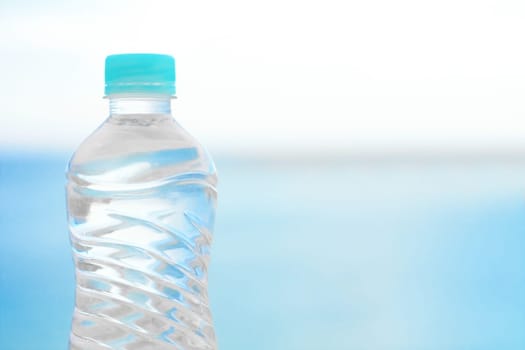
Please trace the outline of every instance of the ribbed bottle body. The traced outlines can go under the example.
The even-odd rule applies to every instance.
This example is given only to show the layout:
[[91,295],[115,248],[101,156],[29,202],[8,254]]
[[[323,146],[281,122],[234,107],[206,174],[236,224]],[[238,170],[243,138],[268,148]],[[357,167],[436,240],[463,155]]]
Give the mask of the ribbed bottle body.
[[216,175],[213,163],[203,148],[167,114],[114,114],[82,144],[70,161],[67,174],[67,202],[70,236],[76,268],[76,302],[70,338],[70,349],[216,349],[215,339],[207,292],[207,273],[216,205]]

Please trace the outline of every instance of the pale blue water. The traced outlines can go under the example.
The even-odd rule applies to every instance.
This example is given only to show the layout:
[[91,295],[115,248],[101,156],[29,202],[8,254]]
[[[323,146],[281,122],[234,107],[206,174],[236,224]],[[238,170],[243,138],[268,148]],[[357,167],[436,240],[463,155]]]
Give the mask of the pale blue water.
[[[81,146],[69,164],[67,178],[67,200],[70,237],[76,266],[76,299],[70,339],[70,350],[103,349],[183,349],[216,350],[215,337],[207,290],[209,253],[216,207],[216,178],[214,164],[196,147],[180,147],[176,149],[147,150],[134,154],[132,150],[111,153],[111,148],[101,150],[101,141],[96,143],[98,154],[87,158],[82,156],[86,143]],[[143,150],[140,135],[145,133],[144,128],[133,125],[118,126],[125,130],[127,140],[133,139],[138,149]],[[114,137],[106,139],[111,146],[119,142],[116,132]],[[102,127],[111,128],[111,120]],[[156,142],[163,142],[154,133]]]
[[[313,163],[303,162],[270,162],[216,157],[219,174],[219,204],[210,273],[210,296],[219,346],[222,350],[305,349],[525,349],[525,161],[488,162],[385,162],[349,161]],[[63,183],[67,155],[2,153],[0,162],[0,349],[66,349],[73,303],[73,265],[66,224]]]

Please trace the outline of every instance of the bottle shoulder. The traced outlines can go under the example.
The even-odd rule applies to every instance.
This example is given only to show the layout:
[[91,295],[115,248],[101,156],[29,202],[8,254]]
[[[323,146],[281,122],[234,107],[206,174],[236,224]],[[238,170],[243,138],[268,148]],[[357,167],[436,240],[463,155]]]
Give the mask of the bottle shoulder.
[[212,182],[216,182],[215,169],[213,161],[204,147],[169,115],[127,115],[125,116],[111,116],[98,128],[77,148],[68,165],[68,178],[75,177],[89,177],[92,181],[137,183],[146,182],[179,175],[184,176],[194,174],[208,178]]

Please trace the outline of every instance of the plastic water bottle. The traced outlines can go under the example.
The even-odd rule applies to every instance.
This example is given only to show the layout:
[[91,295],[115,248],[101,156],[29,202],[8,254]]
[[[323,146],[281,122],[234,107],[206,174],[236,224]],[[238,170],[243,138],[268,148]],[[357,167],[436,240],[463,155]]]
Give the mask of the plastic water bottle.
[[125,54],[108,56],[105,63],[105,93],[109,100],[110,117],[82,143],[70,161],[67,174],[67,202],[70,236],[76,268],[76,284],[75,307],[70,338],[70,349],[216,349],[215,335],[208,303],[207,286],[207,271],[216,204],[216,172],[213,162],[203,147],[173,119],[170,109],[170,101],[175,92],[175,75],[174,60],[171,56],[152,54]]

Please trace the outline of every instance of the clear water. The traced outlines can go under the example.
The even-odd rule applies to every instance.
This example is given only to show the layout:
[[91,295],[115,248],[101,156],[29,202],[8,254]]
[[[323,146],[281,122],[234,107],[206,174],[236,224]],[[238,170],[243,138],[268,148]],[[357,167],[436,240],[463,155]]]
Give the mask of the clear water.
[[80,146],[70,162],[67,177],[67,203],[70,235],[76,270],[75,308],[70,337],[70,349],[216,349],[215,338],[207,293],[207,274],[216,203],[216,177],[214,165],[202,147],[175,122],[165,107],[169,107],[169,101],[156,100],[150,101],[121,100],[112,102],[112,116]]

